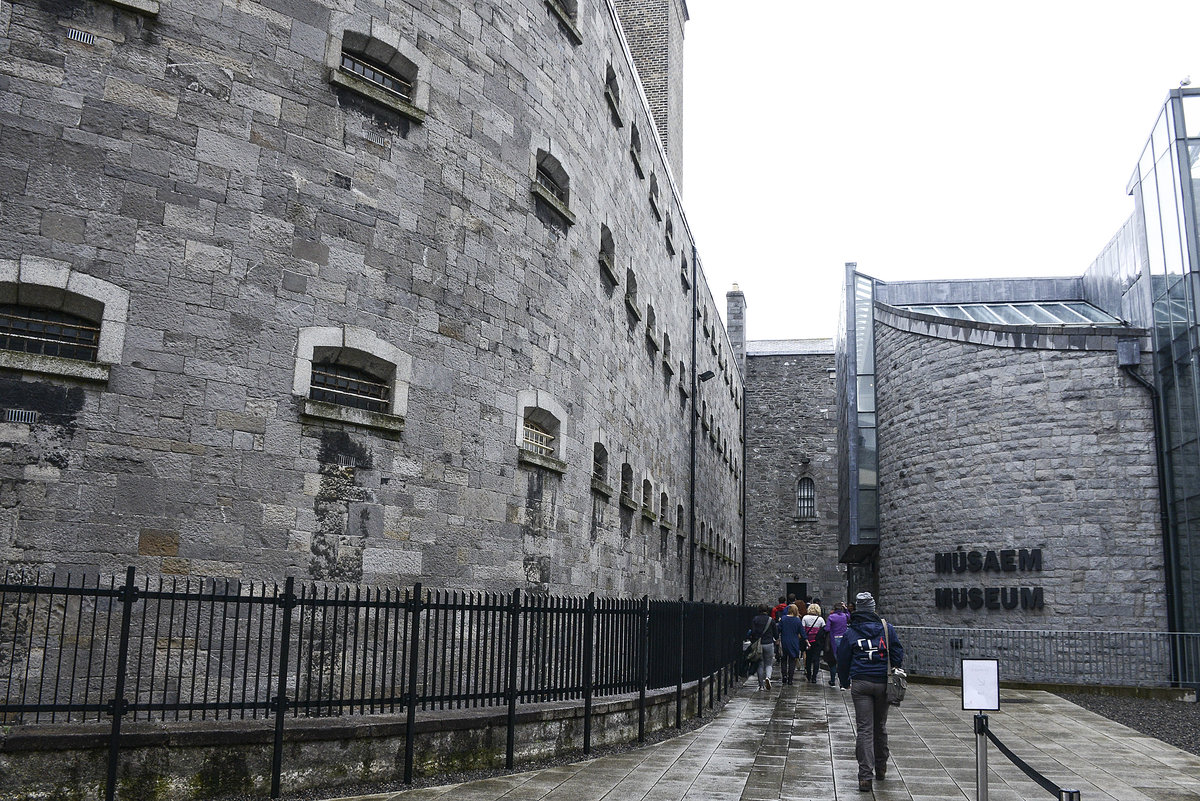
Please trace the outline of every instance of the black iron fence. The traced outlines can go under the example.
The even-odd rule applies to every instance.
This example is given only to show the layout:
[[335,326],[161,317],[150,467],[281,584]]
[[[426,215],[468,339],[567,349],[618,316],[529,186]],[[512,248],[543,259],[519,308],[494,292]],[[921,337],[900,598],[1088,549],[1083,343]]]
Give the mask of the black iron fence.
[[283,736],[288,718],[391,713],[408,715],[404,781],[412,782],[414,725],[418,710],[508,707],[507,766],[512,768],[517,705],[575,700],[584,706],[584,752],[590,751],[592,698],[636,693],[640,696],[639,737],[644,736],[646,691],[670,687],[677,689],[676,725],[682,725],[683,685],[698,682],[697,713],[703,706],[706,679],[710,703],[732,675],[753,608],[697,602],[605,599],[506,593],[478,593],[319,584],[245,582],[217,579],[147,577],[138,582],[130,567],[122,584],[115,577],[7,576],[0,586],[0,721],[7,725],[94,721],[110,723],[107,799],[113,799],[124,720],[273,719],[275,732],[271,796],[279,797]]
[[896,626],[905,648],[905,667],[911,673],[952,678],[961,677],[961,659],[966,658],[994,658],[999,660],[1000,677],[1005,680],[1058,684],[1200,689],[1200,633],[1110,630],[1102,631],[989,629],[949,627]]

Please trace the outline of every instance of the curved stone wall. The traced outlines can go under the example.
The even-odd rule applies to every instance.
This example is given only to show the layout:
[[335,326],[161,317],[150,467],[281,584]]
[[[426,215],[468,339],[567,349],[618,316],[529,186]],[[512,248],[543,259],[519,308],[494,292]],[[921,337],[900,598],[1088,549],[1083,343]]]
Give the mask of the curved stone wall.
[[[405,581],[470,588],[500,586],[678,596],[688,582],[689,418],[693,303],[699,307],[696,373],[713,370],[719,380],[701,385],[704,420],[698,438],[696,598],[734,599],[740,556],[740,379],[701,272],[695,282],[691,237],[609,0],[523,0],[503,3],[119,0],[60,3],[5,5],[0,226],[0,303],[40,304],[38,293],[69,273],[91,275],[129,294],[126,317],[95,321],[124,337],[104,376],[71,376],[62,359],[0,364],[0,406],[13,411],[0,426],[0,542],[5,562],[68,569],[258,576],[296,573],[329,580]],[[394,394],[383,411],[356,410],[306,397],[312,364],[325,357],[383,376]],[[391,95],[339,66],[344,50],[413,83],[407,96]],[[556,437],[547,459],[521,457],[522,421],[528,416]],[[608,451],[606,471],[594,489],[593,456],[597,441]],[[628,503],[617,502],[623,463],[634,475]],[[561,198],[537,182],[539,165],[564,191]],[[602,226],[612,245],[601,267]]]
[[992,339],[1009,345],[978,345],[979,325],[943,320],[932,326],[926,317],[876,307],[881,537],[879,567],[881,607],[907,625],[1008,629],[1109,630],[1116,619],[1124,629],[1166,631],[1162,544],[1158,510],[1152,415],[1148,393],[1118,369],[1115,332],[1072,340],[1066,329],[1041,331],[1043,347],[1012,346],[1030,339],[1012,330]]

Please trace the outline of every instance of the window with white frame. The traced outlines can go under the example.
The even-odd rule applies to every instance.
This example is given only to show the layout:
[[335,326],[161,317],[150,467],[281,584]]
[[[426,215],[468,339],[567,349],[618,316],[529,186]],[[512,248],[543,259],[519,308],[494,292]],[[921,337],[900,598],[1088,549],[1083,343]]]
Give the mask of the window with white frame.
[[299,330],[292,393],[306,399],[301,412],[306,417],[327,419],[392,432],[401,432],[407,408],[408,385],[411,378],[411,357],[367,329],[353,326],[305,327]]
[[538,390],[524,390],[518,393],[517,413],[518,425],[517,435],[518,461],[527,465],[546,468],[559,473],[565,473],[567,465],[564,461],[564,451],[562,439],[562,422],[565,418],[565,413],[559,403],[548,393]]
[[332,49],[331,57],[335,59],[329,66],[329,81],[334,85],[366,98],[415,122],[422,122],[426,118],[429,99],[428,75],[431,71],[428,59],[416,48],[400,37],[399,33],[380,26],[372,35],[348,28],[342,32],[340,46]]
[[128,312],[129,292],[114,284],[74,270],[69,263],[35,256],[23,256],[18,260],[0,260],[0,367],[27,372],[47,374],[92,381],[106,381],[109,376],[109,366],[121,362]]

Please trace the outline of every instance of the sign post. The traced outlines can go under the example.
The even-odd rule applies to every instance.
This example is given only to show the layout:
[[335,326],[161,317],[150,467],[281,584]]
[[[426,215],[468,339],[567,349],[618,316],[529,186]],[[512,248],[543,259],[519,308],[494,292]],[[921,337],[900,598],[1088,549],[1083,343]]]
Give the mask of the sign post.
[[962,692],[962,709],[967,710],[975,710],[974,729],[976,736],[977,755],[976,764],[977,790],[977,801],[987,801],[987,752],[986,745],[987,717],[983,711],[999,711],[998,659],[969,659],[965,658],[961,660]]

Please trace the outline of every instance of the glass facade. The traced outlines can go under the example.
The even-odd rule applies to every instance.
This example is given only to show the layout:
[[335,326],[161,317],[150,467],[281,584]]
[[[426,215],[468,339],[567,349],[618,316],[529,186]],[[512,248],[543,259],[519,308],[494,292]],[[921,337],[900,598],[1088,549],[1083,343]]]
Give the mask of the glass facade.
[[[839,472],[839,557],[843,562],[862,565],[862,570],[850,570],[850,592],[874,588],[867,585],[874,574],[872,566],[878,545],[877,458],[878,451],[875,398],[874,321],[874,279],[857,272],[854,264],[847,264],[843,302],[836,346]],[[861,573],[861,581],[854,580]]]
[[1200,256],[1200,219],[1197,214],[1200,184],[1200,90],[1173,90],[1161,112],[1134,171],[1129,188],[1135,202],[1134,224],[1137,265],[1118,268],[1124,276],[1122,310],[1134,324],[1152,329],[1155,377],[1159,398],[1160,438],[1165,466],[1168,535],[1165,539],[1172,623],[1175,630],[1200,631],[1200,392]]

